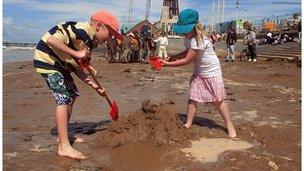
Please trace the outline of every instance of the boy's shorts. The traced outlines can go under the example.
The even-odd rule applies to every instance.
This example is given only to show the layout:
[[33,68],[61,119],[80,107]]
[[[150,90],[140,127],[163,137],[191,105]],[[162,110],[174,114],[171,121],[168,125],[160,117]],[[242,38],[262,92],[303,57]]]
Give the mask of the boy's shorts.
[[69,76],[65,76],[61,73],[60,72],[57,72],[53,73],[41,74],[44,79],[45,79],[48,86],[51,90],[57,106],[62,105],[68,105],[72,103],[72,98],[78,96],[79,96],[79,92],[74,82],[70,75]]

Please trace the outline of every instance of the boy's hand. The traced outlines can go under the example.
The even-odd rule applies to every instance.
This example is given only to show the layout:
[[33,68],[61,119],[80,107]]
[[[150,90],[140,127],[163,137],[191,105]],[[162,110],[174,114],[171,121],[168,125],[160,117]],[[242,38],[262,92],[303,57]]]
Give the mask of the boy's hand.
[[75,57],[82,59],[89,58],[91,58],[91,53],[89,49],[82,49],[84,50],[80,50],[76,52]]
[[100,96],[106,97],[105,96],[107,95],[105,89],[101,88],[97,88],[96,90]]

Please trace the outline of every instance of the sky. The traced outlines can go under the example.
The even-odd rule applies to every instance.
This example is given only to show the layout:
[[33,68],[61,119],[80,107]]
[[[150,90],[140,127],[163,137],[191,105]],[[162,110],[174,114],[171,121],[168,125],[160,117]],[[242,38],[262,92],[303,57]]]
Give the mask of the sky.
[[[13,42],[25,42],[34,43],[38,41],[44,33],[59,22],[70,21],[80,21],[84,22],[89,20],[92,13],[98,10],[107,10],[117,17],[121,24],[126,24],[128,20],[129,0],[47,0],[3,0],[3,40]],[[238,16],[241,18],[246,18],[253,20],[258,20],[262,18],[267,18],[282,15],[293,12],[301,12],[301,5],[275,4],[272,2],[294,2],[301,3],[301,0],[239,0],[239,12]],[[197,10],[199,13],[199,20],[205,25],[211,24],[212,18],[212,0],[179,0],[179,7],[180,11],[184,9],[191,8]],[[133,19],[134,23],[145,19],[146,0],[133,0]],[[163,0],[151,0],[150,17],[150,21],[153,23],[160,19],[162,4]],[[236,0],[225,0],[225,14],[224,21],[230,21],[234,19],[236,15]]]

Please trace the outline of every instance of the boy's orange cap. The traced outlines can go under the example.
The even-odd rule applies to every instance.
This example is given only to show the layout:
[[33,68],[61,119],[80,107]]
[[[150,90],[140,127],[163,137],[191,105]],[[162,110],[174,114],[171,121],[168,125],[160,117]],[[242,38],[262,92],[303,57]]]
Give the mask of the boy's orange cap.
[[98,21],[99,21],[106,25],[112,30],[111,33],[113,33],[116,39],[123,40],[123,36],[118,32],[119,30],[119,23],[116,17],[110,13],[106,11],[97,11],[91,16],[91,20]]

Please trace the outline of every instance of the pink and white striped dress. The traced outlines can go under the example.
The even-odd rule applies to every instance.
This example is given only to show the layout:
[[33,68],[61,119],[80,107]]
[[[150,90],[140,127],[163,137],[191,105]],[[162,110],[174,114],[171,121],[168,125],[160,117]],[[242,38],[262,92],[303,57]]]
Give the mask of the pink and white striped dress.
[[224,84],[222,76],[222,73],[219,60],[213,49],[211,41],[206,37],[203,38],[203,43],[198,45],[196,39],[192,38],[186,41],[186,47],[190,49],[198,50],[201,52],[200,55],[195,58],[193,62],[195,67],[193,73],[193,75],[190,80],[190,86],[189,99],[199,102],[204,103],[216,102],[223,101],[226,96]]
[[189,99],[199,102],[204,103],[217,102],[222,101],[225,99],[226,95],[223,81],[222,76],[209,77],[205,77],[197,76],[193,75],[190,81],[190,88]]

